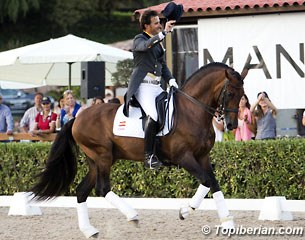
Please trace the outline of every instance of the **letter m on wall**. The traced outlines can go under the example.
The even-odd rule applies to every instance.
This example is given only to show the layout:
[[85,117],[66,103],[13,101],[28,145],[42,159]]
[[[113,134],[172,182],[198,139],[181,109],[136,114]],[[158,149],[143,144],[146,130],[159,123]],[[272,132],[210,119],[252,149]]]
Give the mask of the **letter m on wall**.
[[[233,62],[233,48],[231,47],[229,47],[226,52],[224,57],[222,61],[222,63],[225,63],[231,66],[232,66]],[[207,63],[215,62],[210,53],[208,49],[204,48],[206,49],[203,49],[203,61],[204,65],[209,64]]]

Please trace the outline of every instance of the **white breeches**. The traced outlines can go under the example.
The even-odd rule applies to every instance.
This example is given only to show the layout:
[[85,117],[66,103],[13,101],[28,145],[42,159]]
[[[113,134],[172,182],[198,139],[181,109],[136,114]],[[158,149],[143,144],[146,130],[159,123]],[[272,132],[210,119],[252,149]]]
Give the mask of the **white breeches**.
[[156,85],[147,83],[141,83],[138,89],[135,94],[135,96],[138,101],[147,115],[151,116],[151,118],[156,122],[158,117],[157,113],[155,101],[156,97],[164,91],[161,87],[160,85]]

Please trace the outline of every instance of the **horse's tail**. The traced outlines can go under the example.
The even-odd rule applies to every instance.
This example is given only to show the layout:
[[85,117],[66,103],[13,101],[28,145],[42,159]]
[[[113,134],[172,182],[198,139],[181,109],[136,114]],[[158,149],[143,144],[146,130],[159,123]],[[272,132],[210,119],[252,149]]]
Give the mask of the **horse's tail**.
[[73,119],[63,126],[61,130],[57,135],[53,144],[52,145],[44,170],[38,175],[39,179],[38,183],[32,187],[31,191],[32,191],[36,200],[45,200],[60,196],[68,190],[68,188],[74,179],[77,171],[77,159],[78,149],[75,141],[72,135],[72,127],[75,119]]

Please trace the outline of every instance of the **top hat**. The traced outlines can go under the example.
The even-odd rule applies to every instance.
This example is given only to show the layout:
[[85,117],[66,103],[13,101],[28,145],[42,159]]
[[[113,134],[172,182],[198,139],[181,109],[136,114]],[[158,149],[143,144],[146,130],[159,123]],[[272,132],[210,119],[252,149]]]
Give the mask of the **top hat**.
[[163,11],[163,15],[166,17],[167,21],[172,20],[176,20],[176,22],[180,19],[183,13],[183,5],[181,4],[177,4],[173,2],[171,2],[167,4]]

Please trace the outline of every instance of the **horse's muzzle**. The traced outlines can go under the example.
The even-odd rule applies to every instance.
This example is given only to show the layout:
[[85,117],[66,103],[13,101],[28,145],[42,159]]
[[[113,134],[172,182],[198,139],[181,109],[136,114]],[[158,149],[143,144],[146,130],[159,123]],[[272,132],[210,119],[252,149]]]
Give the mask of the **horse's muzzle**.
[[226,127],[228,130],[232,130],[236,128],[237,128],[238,124],[238,121],[234,119],[233,121],[229,119],[226,119]]
[[229,123],[227,125],[227,129],[229,130],[233,130],[234,128],[233,129],[233,124]]

